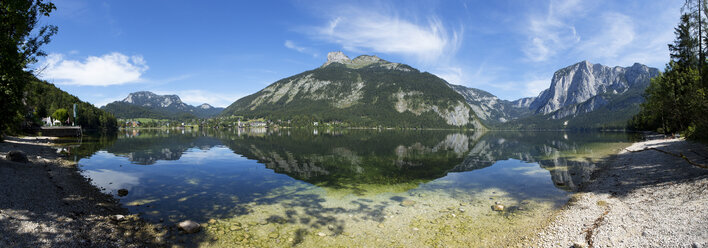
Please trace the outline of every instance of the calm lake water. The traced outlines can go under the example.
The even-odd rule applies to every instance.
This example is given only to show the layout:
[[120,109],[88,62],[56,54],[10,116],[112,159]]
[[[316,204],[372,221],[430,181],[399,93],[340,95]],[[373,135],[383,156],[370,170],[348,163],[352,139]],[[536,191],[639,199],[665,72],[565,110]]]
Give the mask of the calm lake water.
[[[519,233],[533,232],[556,209],[567,202],[570,193],[583,181],[589,179],[592,171],[605,157],[628,145],[632,136],[624,133],[495,132],[355,130],[254,129],[221,131],[159,130],[123,130],[115,137],[88,138],[72,150],[83,174],[104,191],[115,195],[126,208],[150,221],[169,225],[188,218],[205,224],[201,246],[222,246],[232,244],[260,246],[352,246],[438,246],[488,246],[518,240]],[[505,207],[504,211],[493,211],[491,207],[497,203]],[[117,196],[118,189],[128,189],[129,195]]]

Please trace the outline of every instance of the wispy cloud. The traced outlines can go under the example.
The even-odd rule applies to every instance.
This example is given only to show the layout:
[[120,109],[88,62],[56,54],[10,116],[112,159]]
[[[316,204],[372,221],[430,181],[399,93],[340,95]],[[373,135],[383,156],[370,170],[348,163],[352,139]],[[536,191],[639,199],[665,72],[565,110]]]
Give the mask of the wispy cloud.
[[400,17],[394,13],[375,12],[370,9],[361,9],[353,7],[348,7],[336,12],[326,25],[315,28],[316,38],[341,45],[344,50],[356,52],[368,51],[400,55],[417,59],[422,62],[432,63],[444,56],[454,54],[460,46],[462,39],[462,29],[449,31],[439,18],[432,16],[422,23],[415,23]]
[[129,83],[143,82],[141,77],[145,71],[149,68],[142,56],[129,56],[115,52],[99,56],[89,56],[83,61],[65,59],[63,54],[50,54],[40,68],[40,78],[60,84],[87,86],[100,86],[117,85]]
[[560,50],[564,49],[575,44],[580,41],[580,37],[577,32],[575,27],[567,20],[574,17],[584,9],[582,5],[584,2],[577,0],[570,1],[552,1],[550,2],[546,13],[532,15],[522,28],[527,32],[528,38],[526,45],[522,49],[527,59],[535,62],[546,61],[556,54]]
[[465,84],[465,73],[464,73],[462,68],[452,66],[454,67],[450,67],[436,68],[432,73],[450,83],[453,84],[459,84],[457,85]]
[[634,44],[636,35],[633,20],[628,16],[618,13],[613,12],[604,14],[599,18],[602,29],[588,39],[582,42],[582,44],[579,49],[591,59],[594,58],[614,58],[625,55],[621,53],[626,49],[627,45]]
[[285,47],[299,52],[312,55],[313,57],[317,57],[318,55],[318,53],[314,52],[312,49],[302,46],[297,45],[296,43],[290,40],[286,40],[284,44]]
[[289,40],[286,40],[284,44],[287,48],[295,50],[302,53],[303,51],[304,53],[305,49],[304,47],[300,47],[296,45],[295,44],[295,43]]
[[551,81],[551,79],[536,79],[538,80],[533,80],[525,83],[524,85],[525,91],[524,89],[523,96],[526,97],[533,97],[538,96],[540,92],[546,89],[548,89]]
[[[643,2],[616,4],[610,1],[581,1],[577,0],[569,1],[551,0],[545,10],[540,13],[529,13],[529,18],[521,24],[521,32],[527,37],[521,47],[527,61],[534,62],[551,62],[576,57],[578,61],[586,59],[611,66],[619,65],[626,66],[636,62],[655,65],[668,59],[666,44],[670,43],[673,37],[673,28],[678,21],[678,8],[682,5],[669,2],[659,2],[650,6]],[[616,7],[635,8],[634,12]],[[613,5],[607,8],[600,7]]]

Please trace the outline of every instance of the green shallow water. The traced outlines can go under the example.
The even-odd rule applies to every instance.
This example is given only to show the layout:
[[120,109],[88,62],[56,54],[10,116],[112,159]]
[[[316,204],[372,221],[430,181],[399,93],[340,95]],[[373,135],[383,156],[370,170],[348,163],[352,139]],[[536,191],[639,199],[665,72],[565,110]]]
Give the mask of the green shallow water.
[[[260,129],[256,130],[209,130],[192,132],[188,130],[127,130],[118,134],[71,143],[71,156],[77,160],[83,174],[104,191],[115,195],[125,207],[149,221],[169,225],[188,218],[204,224],[204,230],[187,241],[202,246],[369,246],[496,246],[516,241],[540,227],[553,212],[567,201],[572,190],[589,177],[598,162],[630,144],[631,135],[620,133],[507,132],[415,131]],[[492,211],[491,206],[498,203],[505,206],[505,211]],[[129,195],[118,197],[118,189],[129,189]]]

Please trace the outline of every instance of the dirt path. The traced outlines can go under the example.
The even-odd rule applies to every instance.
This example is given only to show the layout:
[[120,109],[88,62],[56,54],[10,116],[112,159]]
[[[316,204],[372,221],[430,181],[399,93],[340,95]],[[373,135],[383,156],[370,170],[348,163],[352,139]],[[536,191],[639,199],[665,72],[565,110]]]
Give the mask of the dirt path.
[[533,242],[533,247],[570,247],[574,246],[587,247],[708,247],[708,169],[704,169],[699,166],[708,164],[708,149],[704,145],[678,139],[637,142],[609,160],[594,175],[594,179],[585,186],[575,195],[564,209],[560,211],[552,223],[539,233]]

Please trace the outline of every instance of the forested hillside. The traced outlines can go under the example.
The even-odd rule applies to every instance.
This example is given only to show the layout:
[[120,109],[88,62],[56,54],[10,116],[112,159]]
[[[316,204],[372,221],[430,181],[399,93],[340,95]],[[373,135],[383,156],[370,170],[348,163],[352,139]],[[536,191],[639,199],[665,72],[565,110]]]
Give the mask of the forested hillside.
[[89,103],[82,101],[78,98],[56,87],[52,84],[40,80],[36,79],[30,81],[25,90],[26,100],[25,110],[26,110],[24,127],[41,125],[41,118],[49,116],[59,109],[67,109],[73,121],[73,104],[77,104],[77,117],[75,123],[85,129],[112,131],[117,129],[117,122],[115,117],[111,114],[105,111],[99,109]]
[[107,111],[114,114],[118,118],[128,119],[133,118],[141,118],[164,119],[172,119],[176,120],[189,119],[193,119],[197,118],[194,114],[185,112],[174,112],[136,105],[131,103],[121,102],[116,101],[105,106],[100,109]]
[[463,97],[450,88],[444,80],[432,74],[419,71],[407,65],[385,61],[373,56],[363,55],[351,60],[340,52],[333,52],[328,55],[328,61],[322,67],[295,75],[278,81],[256,93],[238,100],[224,110],[221,116],[243,116],[247,118],[263,118],[275,121],[291,121],[298,125],[316,122],[342,122],[346,125],[359,126],[412,127],[436,128],[441,127],[458,127],[481,128],[482,126]]

